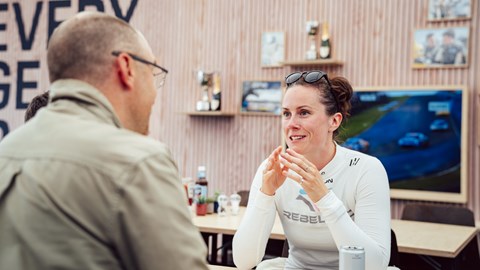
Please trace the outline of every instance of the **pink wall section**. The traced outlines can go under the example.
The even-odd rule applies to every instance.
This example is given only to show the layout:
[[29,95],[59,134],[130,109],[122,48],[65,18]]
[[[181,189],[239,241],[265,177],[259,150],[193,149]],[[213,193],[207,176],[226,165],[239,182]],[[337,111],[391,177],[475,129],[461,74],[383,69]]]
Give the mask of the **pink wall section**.
[[[341,67],[319,67],[325,71],[347,77],[355,87],[376,86],[467,85],[470,95],[469,126],[468,157],[468,207],[475,211],[476,219],[480,221],[480,174],[478,140],[478,111],[480,84],[480,52],[479,17],[480,5],[474,1],[471,21],[426,22],[428,0],[415,0],[395,1],[373,0],[356,1],[352,0],[323,1],[305,0],[240,0],[138,0],[130,22],[145,34],[161,64],[170,71],[165,85],[158,97],[151,120],[152,136],[168,144],[177,162],[181,176],[195,176],[197,166],[206,165],[210,189],[228,193],[249,188],[257,167],[281,141],[280,118],[273,116],[193,117],[182,113],[194,110],[195,103],[200,97],[200,89],[195,80],[194,70],[200,69],[220,71],[222,82],[222,106],[224,111],[234,113],[240,111],[241,81],[249,79],[281,80],[291,72],[305,68],[262,68],[260,64],[260,45],[262,31],[283,31],[286,35],[286,59],[301,60],[308,46],[305,30],[305,20],[329,21],[333,47],[333,57],[345,62]],[[39,68],[25,71],[24,80],[37,82],[37,88],[24,90],[23,99],[25,103],[49,86],[46,68],[46,46],[51,5],[54,1],[37,1],[43,4],[31,49],[21,49],[14,3],[20,6],[25,29],[29,34],[36,8],[34,2],[3,0],[0,5],[6,4],[7,10],[0,9],[0,24],[6,24],[6,31],[0,31],[0,44],[7,44],[7,51],[0,51],[0,61],[9,65],[9,75],[0,69],[0,84],[11,84],[8,105],[0,110],[0,120],[7,121],[12,131],[23,123],[24,109],[16,109],[15,100],[17,89],[17,62],[39,60]],[[412,34],[415,28],[433,28],[451,26],[470,26],[470,61],[469,68],[411,69]],[[78,1],[66,1],[66,6],[54,10],[53,17],[60,21],[78,12]],[[398,218],[406,201],[392,200],[392,217]],[[108,14],[115,14],[111,1],[100,1]],[[132,1],[118,1],[124,14]]]

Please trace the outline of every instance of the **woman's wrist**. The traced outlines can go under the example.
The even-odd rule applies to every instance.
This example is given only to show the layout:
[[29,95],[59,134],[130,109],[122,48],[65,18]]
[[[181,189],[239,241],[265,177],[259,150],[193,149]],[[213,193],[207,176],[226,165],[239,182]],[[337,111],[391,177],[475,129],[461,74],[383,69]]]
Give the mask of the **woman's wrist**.
[[311,198],[314,203],[316,203],[326,196],[328,193],[328,189],[326,192],[322,192],[318,194],[317,195],[316,193],[314,198]]
[[275,195],[275,191],[268,191],[270,190],[263,188],[265,187],[261,187],[260,190],[261,192],[268,196],[272,196]]

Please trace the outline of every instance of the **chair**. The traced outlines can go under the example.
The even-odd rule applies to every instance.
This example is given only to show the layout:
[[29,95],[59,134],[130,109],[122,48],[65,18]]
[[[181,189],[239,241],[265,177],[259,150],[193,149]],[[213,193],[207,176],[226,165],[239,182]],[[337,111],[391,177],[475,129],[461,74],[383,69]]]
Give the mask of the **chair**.
[[[221,260],[223,265],[229,265],[233,266],[232,251],[232,247],[233,235],[222,235],[222,246],[216,250],[221,250]],[[287,246],[287,253],[288,251],[288,243],[283,240],[269,239],[267,243],[264,259],[268,259],[277,257],[281,256],[284,248],[285,242]],[[241,197],[240,206],[246,207],[248,203],[249,195],[250,190],[242,190],[237,192]]]
[[392,228],[391,231],[391,241],[390,260],[388,266],[394,266],[399,267],[400,265],[399,260],[399,254],[397,242],[395,233],[394,232]]
[[[402,217],[403,220],[409,220],[427,222],[446,224],[468,226],[475,226],[475,220],[473,212],[466,207],[447,205],[421,204],[417,203],[406,204],[403,210]],[[459,269],[477,269],[478,265],[480,265],[480,258],[477,239],[476,236],[464,249],[458,256],[458,262],[460,265]],[[435,268],[441,267],[441,260],[426,256],[420,256],[424,262]]]
[[469,226],[475,226],[475,221],[473,212],[469,208],[455,206],[445,205],[421,204],[416,203],[406,204],[404,208],[401,219],[408,220],[447,224]]
[[289,246],[287,238],[286,240],[285,238],[284,243],[281,257],[288,257],[289,253]]
[[251,191],[247,190],[240,190],[242,191],[238,191],[237,194],[241,196],[240,206],[242,206],[246,207],[248,202],[249,196],[249,192]]
[[[216,250],[221,250],[221,260],[223,265],[229,265],[234,266],[233,261],[231,253],[232,253],[232,246],[233,236],[231,235],[224,235],[226,234],[222,235],[222,245]],[[236,193],[241,196],[240,206],[246,207],[248,202],[249,196],[249,190],[241,190]]]

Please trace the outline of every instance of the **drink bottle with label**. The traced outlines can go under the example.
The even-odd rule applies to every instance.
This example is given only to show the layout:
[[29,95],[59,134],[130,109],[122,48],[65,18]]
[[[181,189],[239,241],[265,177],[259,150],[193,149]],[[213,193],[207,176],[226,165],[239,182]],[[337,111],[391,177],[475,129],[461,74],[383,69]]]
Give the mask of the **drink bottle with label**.
[[324,22],[326,23],[323,23],[323,28],[321,41],[320,52],[319,54],[321,59],[327,59],[331,57],[331,48],[330,39],[328,31],[328,23]]
[[205,202],[208,195],[208,183],[206,177],[206,167],[204,166],[199,166],[198,168],[197,175],[197,179],[195,183],[195,199],[197,203],[200,202]]

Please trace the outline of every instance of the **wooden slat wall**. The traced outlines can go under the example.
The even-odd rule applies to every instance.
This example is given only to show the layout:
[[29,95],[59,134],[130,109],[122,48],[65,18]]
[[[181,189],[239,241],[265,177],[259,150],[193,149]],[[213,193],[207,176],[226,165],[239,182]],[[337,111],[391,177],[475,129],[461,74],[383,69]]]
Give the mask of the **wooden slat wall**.
[[[157,100],[151,122],[153,136],[169,145],[182,176],[195,176],[197,166],[206,165],[210,189],[223,191],[228,194],[238,190],[248,189],[257,167],[281,141],[280,118],[269,116],[251,116],[239,115],[230,118],[216,117],[193,117],[181,113],[194,110],[195,103],[200,97],[200,87],[196,84],[194,71],[200,68],[209,71],[220,71],[222,81],[222,108],[228,112],[238,112],[240,108],[241,82],[246,79],[281,79],[292,71],[305,68],[261,68],[260,63],[260,51],[261,33],[267,31],[282,31],[286,33],[286,57],[290,60],[302,60],[308,45],[304,27],[307,20],[329,21],[333,45],[333,56],[345,62],[343,67],[322,67],[325,71],[347,77],[355,87],[368,86],[402,86],[460,84],[466,85],[470,91],[469,127],[477,127],[480,83],[480,37],[478,28],[480,8],[477,1],[473,0],[473,19],[464,21],[426,22],[428,0],[399,0],[395,1],[375,0],[322,0],[261,0],[139,0],[131,23],[145,34],[161,64],[170,70],[166,83]],[[470,67],[461,69],[411,69],[412,36],[414,28],[432,28],[450,26],[471,26],[470,55]],[[475,211],[476,219],[480,220],[480,172],[477,128],[470,128],[469,133],[469,199],[466,205]],[[406,201],[392,201],[392,217],[398,218]],[[7,107],[7,117],[16,123],[14,127],[21,124],[23,116]],[[44,40],[46,35],[45,14],[41,18],[38,35]],[[3,61],[14,61],[17,57],[10,49],[8,55],[0,54]],[[42,72],[39,92],[47,87],[46,71]],[[45,59],[44,44],[36,46],[41,59]],[[11,6],[6,20],[14,22]],[[106,12],[113,14],[110,5],[105,1]],[[123,1],[122,7],[128,5],[130,1]],[[7,35],[17,35],[8,29]]]
[[[470,105],[476,104],[479,85],[479,64],[478,5],[474,2],[473,19],[468,21],[427,22],[426,18],[428,1],[405,0],[400,1],[367,0],[311,1],[306,0],[224,1],[216,0],[202,1],[185,0],[181,1],[162,1],[156,12],[165,24],[163,31],[155,30],[147,34],[163,63],[173,71],[164,90],[164,98],[168,98],[168,102],[161,102],[162,112],[161,117],[154,117],[155,135],[170,145],[179,165],[182,175],[194,176],[198,165],[206,164],[211,188],[229,193],[248,188],[258,165],[281,141],[280,121],[278,117],[245,116],[240,115],[233,118],[191,117],[175,112],[193,110],[195,101],[200,98],[200,88],[195,84],[193,72],[196,68],[220,71],[222,75],[223,108],[230,112],[239,112],[241,83],[244,79],[281,79],[296,68],[260,68],[260,45],[261,33],[265,31],[284,31],[286,35],[286,58],[293,60],[302,59],[308,46],[305,31],[305,21],[310,20],[326,21],[330,23],[334,57],[345,61],[344,67],[322,67],[326,71],[347,77],[354,86],[398,86],[466,84],[471,92]],[[414,28],[431,28],[449,26],[471,26],[470,67],[465,69],[411,69],[412,36]],[[480,195],[478,161],[478,150],[475,129],[469,129],[469,200],[466,206],[474,210],[478,221],[480,217]],[[392,216],[398,219],[405,201],[393,200],[392,205]],[[475,106],[470,106],[469,126],[476,126],[477,120]]]

